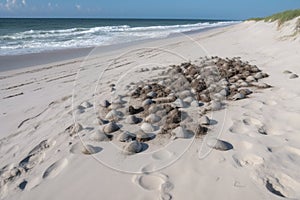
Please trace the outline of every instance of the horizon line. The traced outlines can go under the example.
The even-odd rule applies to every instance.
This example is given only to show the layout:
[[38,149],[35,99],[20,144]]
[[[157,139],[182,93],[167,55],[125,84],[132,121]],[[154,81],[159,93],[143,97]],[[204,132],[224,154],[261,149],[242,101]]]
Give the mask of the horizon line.
[[117,17],[0,17],[0,19],[104,19],[123,20],[163,20],[194,20],[194,21],[198,20],[217,21],[243,21],[247,19],[228,19],[210,18],[163,18],[165,17],[159,18],[160,17],[146,18],[128,17],[123,18]]

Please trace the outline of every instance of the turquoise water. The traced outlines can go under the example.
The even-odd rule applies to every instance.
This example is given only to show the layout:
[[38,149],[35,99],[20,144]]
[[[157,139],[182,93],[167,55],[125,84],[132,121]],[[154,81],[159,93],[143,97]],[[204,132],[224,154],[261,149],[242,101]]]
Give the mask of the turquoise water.
[[117,44],[153,38],[163,38],[175,33],[182,33],[230,25],[238,22],[235,21],[213,20],[178,20],[156,19],[0,19],[0,55],[10,55],[34,53],[58,49],[81,48]]

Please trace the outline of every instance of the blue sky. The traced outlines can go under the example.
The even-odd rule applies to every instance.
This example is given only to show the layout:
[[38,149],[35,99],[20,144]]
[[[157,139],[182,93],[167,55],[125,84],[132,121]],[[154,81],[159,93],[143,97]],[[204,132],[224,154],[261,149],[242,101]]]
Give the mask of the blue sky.
[[300,0],[0,0],[0,17],[90,17],[113,18],[168,18],[223,19],[246,19],[250,17],[260,17],[265,16],[288,9],[295,9],[300,8]]

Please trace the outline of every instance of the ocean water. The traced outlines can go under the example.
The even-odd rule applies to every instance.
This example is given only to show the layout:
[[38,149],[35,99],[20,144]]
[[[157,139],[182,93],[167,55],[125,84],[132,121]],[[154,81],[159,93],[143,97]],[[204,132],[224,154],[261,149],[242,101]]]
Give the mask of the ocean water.
[[83,48],[88,47],[101,46],[124,43],[141,40],[155,38],[164,38],[176,33],[184,33],[194,31],[198,31],[216,27],[228,26],[239,22],[236,21],[212,20],[188,20],[132,19],[0,19],[0,55],[11,55],[35,53],[60,49]]

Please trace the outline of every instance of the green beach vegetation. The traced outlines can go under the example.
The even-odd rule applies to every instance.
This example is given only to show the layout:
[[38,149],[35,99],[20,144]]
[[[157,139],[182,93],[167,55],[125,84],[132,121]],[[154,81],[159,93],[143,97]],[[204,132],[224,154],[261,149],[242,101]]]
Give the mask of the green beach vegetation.
[[280,26],[281,25],[285,22],[293,19],[299,16],[300,16],[300,9],[297,9],[293,10],[288,10],[283,12],[277,13],[267,17],[263,18],[251,18],[247,20],[250,20],[259,21],[263,20],[267,22],[271,22],[278,21],[278,25]]

